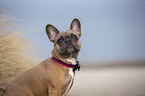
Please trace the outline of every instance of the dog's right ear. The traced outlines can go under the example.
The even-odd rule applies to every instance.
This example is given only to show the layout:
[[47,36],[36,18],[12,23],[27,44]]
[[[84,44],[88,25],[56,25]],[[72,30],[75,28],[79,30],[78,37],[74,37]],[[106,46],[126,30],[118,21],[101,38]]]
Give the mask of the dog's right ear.
[[53,42],[54,42],[56,36],[58,35],[59,31],[59,30],[52,25],[51,24],[47,24],[49,25],[46,25],[46,32],[48,36],[50,41]]

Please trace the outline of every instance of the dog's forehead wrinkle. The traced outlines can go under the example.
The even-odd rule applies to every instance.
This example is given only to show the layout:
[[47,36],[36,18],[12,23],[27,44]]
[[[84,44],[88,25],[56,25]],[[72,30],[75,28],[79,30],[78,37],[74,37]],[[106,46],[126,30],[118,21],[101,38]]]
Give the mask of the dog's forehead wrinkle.
[[67,31],[62,31],[61,33],[60,31],[59,37],[63,36],[61,37],[65,38],[69,38],[71,34],[71,32]]

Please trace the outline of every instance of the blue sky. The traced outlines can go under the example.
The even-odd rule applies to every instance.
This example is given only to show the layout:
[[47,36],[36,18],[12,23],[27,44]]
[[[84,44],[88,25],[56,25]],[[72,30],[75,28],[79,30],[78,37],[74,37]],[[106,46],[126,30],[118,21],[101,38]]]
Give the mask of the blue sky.
[[72,19],[76,18],[80,19],[82,26],[82,38],[81,36],[82,47],[81,51],[79,55],[79,60],[84,61],[105,61],[122,60],[126,60],[145,59],[145,0],[0,0],[0,9],[6,11],[0,11],[1,14],[3,14],[14,17],[18,19],[18,21],[14,21],[17,23],[16,29],[22,30],[25,32],[31,32],[25,36],[28,38],[31,38],[31,42],[35,44],[39,49],[42,53],[39,57],[43,59],[50,57],[52,48],[53,50],[53,45],[48,39],[45,32],[45,28],[46,24],[51,24],[58,28],[61,31],[68,30]]

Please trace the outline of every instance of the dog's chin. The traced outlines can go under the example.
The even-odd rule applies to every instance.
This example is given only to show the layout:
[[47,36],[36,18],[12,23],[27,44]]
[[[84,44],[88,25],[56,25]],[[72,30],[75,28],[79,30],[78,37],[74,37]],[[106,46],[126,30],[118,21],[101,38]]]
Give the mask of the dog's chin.
[[75,58],[75,57],[74,53],[70,53],[66,52],[65,54],[61,54],[62,57],[65,58]]

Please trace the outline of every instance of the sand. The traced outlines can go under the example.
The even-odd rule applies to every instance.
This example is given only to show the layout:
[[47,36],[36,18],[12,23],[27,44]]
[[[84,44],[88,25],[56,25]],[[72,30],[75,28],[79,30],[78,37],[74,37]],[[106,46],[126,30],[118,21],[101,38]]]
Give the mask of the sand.
[[75,81],[73,86],[71,90],[70,91],[68,96],[145,96],[145,66],[136,66],[131,67],[120,67],[102,68],[82,68],[81,71],[77,72],[76,71]]

